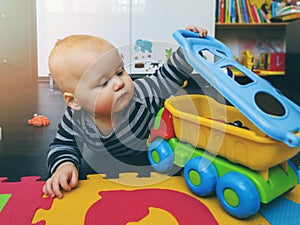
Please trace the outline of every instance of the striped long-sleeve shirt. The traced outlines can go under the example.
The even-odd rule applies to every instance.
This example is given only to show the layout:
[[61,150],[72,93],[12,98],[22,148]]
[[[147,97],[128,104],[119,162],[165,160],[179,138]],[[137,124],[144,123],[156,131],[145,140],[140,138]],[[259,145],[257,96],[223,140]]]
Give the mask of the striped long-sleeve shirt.
[[[188,79],[193,69],[185,60],[182,50],[179,48],[164,65],[157,70],[153,75],[134,80],[134,92],[133,99],[123,111],[112,133],[106,136],[101,133],[85,110],[76,111],[68,107],[58,127],[58,131],[54,140],[50,145],[48,156],[48,168],[51,175],[62,162],[72,161],[79,170],[80,162],[82,156],[96,159],[93,155],[110,154],[116,157],[135,155],[147,150],[146,142],[155,118],[156,114],[163,105],[165,99],[176,93],[183,84],[186,79]],[[84,153],[83,149],[89,149]]]

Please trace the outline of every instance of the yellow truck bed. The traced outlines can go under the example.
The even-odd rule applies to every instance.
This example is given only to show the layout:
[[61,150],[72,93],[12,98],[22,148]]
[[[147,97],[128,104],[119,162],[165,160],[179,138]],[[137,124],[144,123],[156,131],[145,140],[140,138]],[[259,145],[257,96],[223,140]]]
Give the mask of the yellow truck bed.
[[[221,156],[235,163],[239,163],[252,169],[263,173],[273,166],[278,164],[287,165],[287,160],[291,158],[299,152],[300,148],[292,148],[281,142],[269,137],[261,131],[235,107],[222,104],[207,96],[199,95],[184,95],[170,98],[166,100],[165,107],[172,115],[175,134],[180,141],[189,143],[196,147],[204,149],[215,155]],[[249,129],[249,130],[228,124],[237,120],[241,121],[243,125]],[[300,132],[296,134],[300,137]]]

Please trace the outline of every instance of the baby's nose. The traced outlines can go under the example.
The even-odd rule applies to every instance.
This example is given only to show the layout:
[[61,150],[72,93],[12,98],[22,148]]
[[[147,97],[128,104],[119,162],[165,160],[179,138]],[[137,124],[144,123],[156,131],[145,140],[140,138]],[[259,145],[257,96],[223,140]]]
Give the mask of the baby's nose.
[[113,89],[114,91],[118,91],[124,87],[125,85],[124,81],[118,76],[114,76],[113,79]]

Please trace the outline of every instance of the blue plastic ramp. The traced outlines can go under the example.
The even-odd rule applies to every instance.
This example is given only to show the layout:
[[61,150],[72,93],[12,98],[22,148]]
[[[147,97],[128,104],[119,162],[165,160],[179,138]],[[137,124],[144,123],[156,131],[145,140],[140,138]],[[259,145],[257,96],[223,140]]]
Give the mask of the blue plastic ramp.
[[[277,140],[285,143],[291,147],[298,147],[300,144],[300,107],[284,96],[280,91],[273,87],[270,83],[242,65],[235,60],[231,51],[228,47],[221,42],[210,36],[202,38],[196,33],[185,30],[177,30],[172,34],[175,39],[183,49],[186,59],[193,68],[229,101],[244,114],[247,118],[267,135]],[[275,115],[267,113],[257,105],[256,98],[260,94],[268,95],[277,100],[284,110],[283,115]],[[232,78],[224,73],[223,68],[231,66],[236,68],[252,81],[247,84],[240,84]],[[208,51],[220,60],[214,63],[210,62],[200,55],[200,51]]]

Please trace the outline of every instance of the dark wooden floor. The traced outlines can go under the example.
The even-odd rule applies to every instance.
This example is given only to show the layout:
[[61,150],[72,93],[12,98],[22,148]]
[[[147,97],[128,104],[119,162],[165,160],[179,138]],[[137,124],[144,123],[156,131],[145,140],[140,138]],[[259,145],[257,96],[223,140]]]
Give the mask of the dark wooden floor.
[[[4,176],[9,178],[9,180],[17,180],[23,176],[32,175],[41,176],[44,180],[47,176],[47,170],[46,159],[48,146],[55,136],[57,125],[64,111],[65,107],[60,91],[49,89],[48,83],[42,83],[27,84],[20,89],[16,87],[16,91],[7,90],[5,97],[1,96],[1,106],[6,106],[1,108],[1,120],[0,125],[2,128],[2,141],[0,141],[0,176]],[[46,116],[50,119],[51,123],[48,127],[35,127],[27,125],[27,120],[32,117],[35,112]]]
[[[0,116],[0,125],[2,128],[2,139],[0,142],[0,177],[7,177],[11,181],[17,181],[23,176],[41,176],[43,180],[48,177],[46,161],[48,146],[54,138],[58,124],[64,112],[66,106],[62,98],[62,94],[57,90],[50,89],[49,84],[45,82],[29,84],[24,83],[15,84],[12,89],[10,85],[6,87],[2,85],[1,90],[0,105],[1,109]],[[35,112],[47,116],[51,122],[50,126],[42,127],[32,127],[27,124],[27,120],[31,118]],[[300,156],[297,156],[291,160],[298,166],[300,164]],[[86,174],[91,173],[87,169]],[[81,178],[84,178],[84,173]]]

